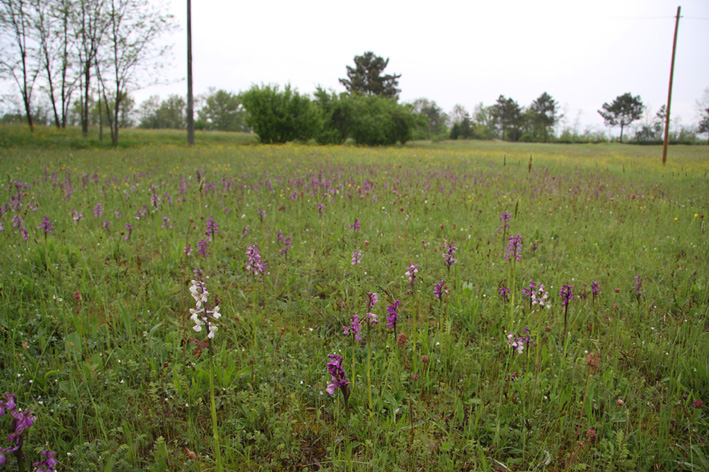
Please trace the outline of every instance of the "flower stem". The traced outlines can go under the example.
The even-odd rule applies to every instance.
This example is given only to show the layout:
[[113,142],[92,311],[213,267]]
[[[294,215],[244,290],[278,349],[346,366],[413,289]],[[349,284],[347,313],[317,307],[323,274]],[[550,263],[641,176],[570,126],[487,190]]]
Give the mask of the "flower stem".
[[591,372],[589,367],[587,375],[587,381],[583,400],[582,404],[581,413],[579,421],[579,430],[580,432],[581,424],[583,419],[585,407],[586,400],[590,384]]
[[215,402],[214,375],[214,366],[213,368],[214,361],[212,356],[210,359],[210,374],[209,378],[210,382],[210,403],[212,420],[214,448],[216,464],[216,470],[219,472],[223,472],[223,467],[220,448]]
[[510,265],[510,269],[512,280],[511,290],[510,292],[511,296],[510,311],[510,331],[514,331],[514,320],[515,298],[516,289],[515,286],[516,282],[515,273],[515,263],[516,259],[512,256]]
[[368,396],[370,415],[371,417],[373,414],[373,406],[371,386],[371,322],[368,322],[368,332],[367,345],[368,349],[367,364],[367,378]]

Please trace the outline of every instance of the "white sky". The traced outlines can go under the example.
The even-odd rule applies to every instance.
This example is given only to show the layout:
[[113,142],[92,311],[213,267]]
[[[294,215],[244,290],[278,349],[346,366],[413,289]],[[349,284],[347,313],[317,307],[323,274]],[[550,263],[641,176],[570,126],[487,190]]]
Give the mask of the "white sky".
[[[493,104],[501,93],[526,107],[545,90],[558,101],[571,126],[579,118],[581,131],[588,125],[600,129],[603,123],[596,110],[622,93],[639,94],[653,115],[666,102],[677,1],[682,1],[672,107],[673,118],[686,125],[697,124],[696,101],[709,86],[709,0],[595,0],[582,2],[575,0],[440,0],[436,1],[364,0],[353,2],[326,0],[268,0],[241,2],[230,0],[193,0],[193,65],[196,94],[213,87],[239,92],[260,83],[291,84],[301,92],[312,93],[317,85],[343,92],[337,78],[346,77],[346,65],[353,65],[353,57],[369,50],[390,60],[386,73],[400,73],[401,101],[411,101],[422,96],[434,100],[448,113],[458,102],[471,111],[476,103]],[[140,101],[150,95],[186,94],[186,0],[168,0],[170,11],[182,27],[171,39],[174,43],[172,63],[165,71],[169,84],[149,87],[135,94]]]

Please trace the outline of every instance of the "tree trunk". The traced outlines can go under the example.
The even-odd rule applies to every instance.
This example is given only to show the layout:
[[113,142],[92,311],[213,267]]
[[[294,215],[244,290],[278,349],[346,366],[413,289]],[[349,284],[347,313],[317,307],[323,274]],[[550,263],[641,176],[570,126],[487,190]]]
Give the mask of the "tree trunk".
[[103,116],[101,102],[102,102],[101,97],[102,96],[99,96],[98,101],[99,125],[99,141],[102,141],[103,137]]
[[33,122],[31,114],[31,106],[29,102],[29,99],[25,96],[23,96],[23,99],[24,103],[29,127],[31,132],[33,132],[34,131]]
[[84,97],[81,116],[82,126],[82,134],[85,138],[88,136],[89,118],[89,95],[90,73],[90,63],[85,64],[84,77]]
[[119,118],[120,98],[120,94],[121,93],[117,92],[117,97],[114,108],[113,112],[114,112],[111,135],[112,137],[112,143],[115,147],[118,143],[119,129]]

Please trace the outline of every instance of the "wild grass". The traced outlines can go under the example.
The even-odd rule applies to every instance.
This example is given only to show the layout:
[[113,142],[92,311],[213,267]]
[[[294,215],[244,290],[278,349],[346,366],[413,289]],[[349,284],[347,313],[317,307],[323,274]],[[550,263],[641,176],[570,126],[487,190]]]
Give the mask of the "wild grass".
[[[708,470],[709,451],[708,237],[709,153],[702,147],[672,147],[667,167],[660,166],[659,147],[515,145],[503,143],[417,143],[397,148],[242,146],[201,142],[197,147],[137,145],[124,149],[81,149],[60,140],[56,145],[7,146],[0,151],[2,244],[0,282],[0,393],[15,392],[21,407],[34,410],[37,420],[25,437],[25,456],[34,456],[42,448],[58,451],[59,470],[213,470],[215,462],[210,393],[210,366],[213,362],[214,401],[224,469],[228,470]],[[220,298],[219,328],[213,340],[193,330],[188,309],[196,307],[188,288],[200,268],[211,297]],[[341,355],[351,391],[346,409],[341,391],[327,394],[329,354]],[[372,309],[380,319],[356,341],[342,329],[367,313],[367,292],[377,292],[380,302]],[[520,290],[538,282],[548,289],[551,309],[531,305]],[[247,269],[246,248],[257,243],[268,268],[262,276]],[[522,258],[512,266],[505,256],[509,236],[522,236]],[[387,326],[387,305],[400,299],[397,339]],[[564,338],[564,312],[559,295],[562,285],[573,286]],[[530,336],[521,354],[508,343],[508,333],[522,338]],[[445,243],[456,245],[455,264],[445,267]],[[220,228],[211,241],[205,233],[210,215]],[[434,295],[434,285],[444,279],[448,292],[439,300]],[[412,287],[405,273],[412,263],[420,268]],[[38,228],[44,215],[55,225],[52,234]],[[515,292],[507,303],[497,293],[503,285]],[[509,229],[498,230],[503,212],[510,213]],[[286,255],[278,233],[293,240]],[[363,251],[361,264],[351,265],[354,251]],[[200,240],[205,241],[207,256],[198,254]],[[594,280],[602,293],[591,294]],[[10,423],[0,416],[3,433]]]

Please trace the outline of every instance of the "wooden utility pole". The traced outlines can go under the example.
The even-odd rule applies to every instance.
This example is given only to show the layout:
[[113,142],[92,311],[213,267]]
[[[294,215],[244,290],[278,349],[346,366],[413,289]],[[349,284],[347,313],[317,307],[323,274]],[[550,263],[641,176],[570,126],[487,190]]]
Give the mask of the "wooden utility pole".
[[187,89],[187,136],[188,146],[194,146],[195,142],[194,129],[194,114],[193,91],[192,60],[192,44],[191,11],[191,0],[187,0]]
[[669,85],[667,104],[665,123],[663,149],[662,164],[666,165],[667,152],[669,140],[670,109],[671,105],[672,90],[676,48],[679,22],[681,9],[681,6],[677,6],[677,11],[673,43],[671,66]]

